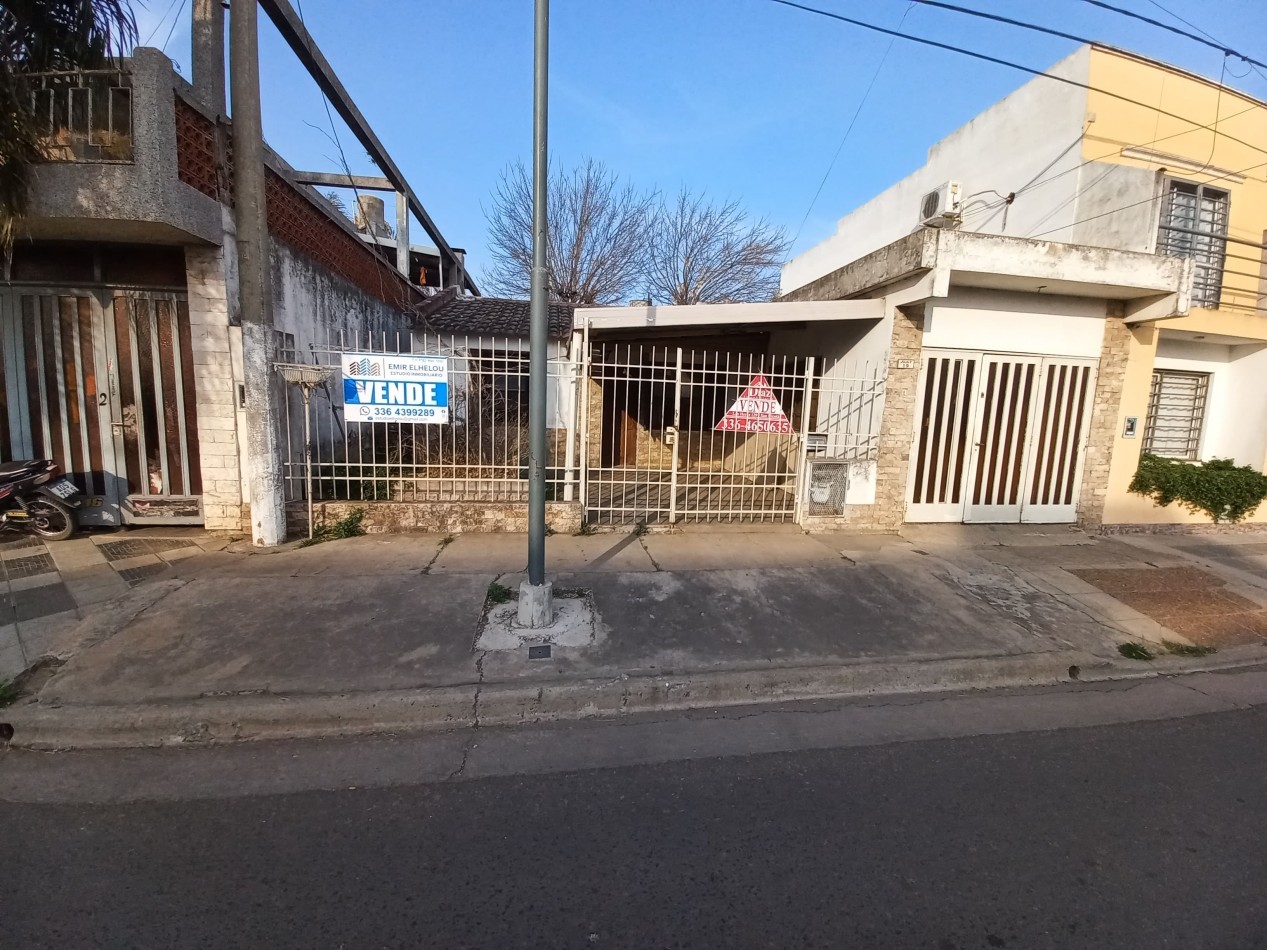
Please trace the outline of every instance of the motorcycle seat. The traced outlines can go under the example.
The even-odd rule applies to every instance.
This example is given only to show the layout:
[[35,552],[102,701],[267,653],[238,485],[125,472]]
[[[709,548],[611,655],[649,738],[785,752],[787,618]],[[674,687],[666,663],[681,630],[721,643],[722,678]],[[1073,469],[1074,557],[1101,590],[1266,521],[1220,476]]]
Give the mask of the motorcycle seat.
[[0,480],[16,480],[38,472],[42,466],[41,462],[34,460],[14,460],[16,461],[0,462]]

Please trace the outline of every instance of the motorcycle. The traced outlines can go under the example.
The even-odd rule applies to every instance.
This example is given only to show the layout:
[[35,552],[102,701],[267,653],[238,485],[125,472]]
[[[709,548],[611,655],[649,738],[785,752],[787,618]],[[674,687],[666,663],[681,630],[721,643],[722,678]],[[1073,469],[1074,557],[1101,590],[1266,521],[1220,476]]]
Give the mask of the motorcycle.
[[0,530],[11,529],[30,532],[46,540],[57,541],[69,538],[77,526],[74,511],[81,505],[79,488],[65,476],[57,477],[58,465],[51,460],[23,460],[0,463]]

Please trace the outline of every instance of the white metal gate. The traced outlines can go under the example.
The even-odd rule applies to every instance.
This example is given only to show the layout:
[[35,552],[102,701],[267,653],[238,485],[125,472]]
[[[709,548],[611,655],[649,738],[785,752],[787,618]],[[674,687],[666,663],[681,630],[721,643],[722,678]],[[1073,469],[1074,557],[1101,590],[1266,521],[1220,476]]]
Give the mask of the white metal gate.
[[[805,432],[810,415],[815,360],[779,355],[701,351],[660,345],[601,343],[591,347],[583,409],[586,517],[593,523],[624,524],[690,521],[792,521],[798,515],[799,473],[804,470]],[[755,410],[740,423],[722,422],[737,405]]]
[[1095,380],[1095,360],[945,351],[926,351],[917,397],[918,421],[912,453],[907,521],[938,521],[1056,523],[1074,521]]
[[56,461],[88,497],[78,519],[84,524],[118,524],[124,521],[181,523],[201,521],[200,484],[190,331],[185,298],[174,293],[24,288],[0,293],[0,340],[3,406],[0,410],[0,455],[3,459],[46,458]]

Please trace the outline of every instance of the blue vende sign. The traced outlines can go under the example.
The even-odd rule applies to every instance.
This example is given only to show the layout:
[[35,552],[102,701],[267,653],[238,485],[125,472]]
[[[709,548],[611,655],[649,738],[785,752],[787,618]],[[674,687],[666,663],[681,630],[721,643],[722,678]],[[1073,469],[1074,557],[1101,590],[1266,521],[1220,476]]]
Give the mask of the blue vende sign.
[[365,422],[376,421],[418,423],[447,423],[449,419],[448,357],[361,353],[345,353],[342,357],[345,420]]

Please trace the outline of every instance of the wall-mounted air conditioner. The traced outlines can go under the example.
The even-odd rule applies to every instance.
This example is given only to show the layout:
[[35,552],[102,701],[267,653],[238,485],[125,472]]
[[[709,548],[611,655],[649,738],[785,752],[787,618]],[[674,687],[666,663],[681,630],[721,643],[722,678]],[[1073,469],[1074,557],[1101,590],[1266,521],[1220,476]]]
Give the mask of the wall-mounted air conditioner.
[[920,221],[922,225],[930,227],[955,227],[961,220],[963,198],[961,182],[948,181],[936,189],[925,194],[921,200],[920,213]]

